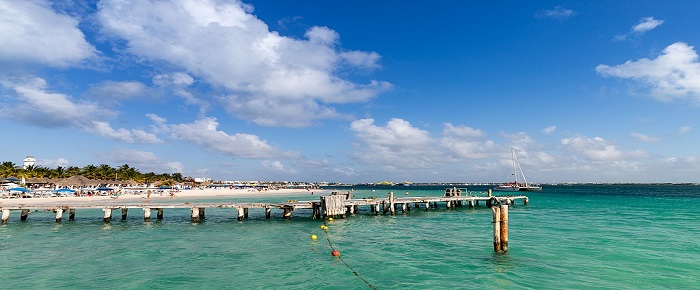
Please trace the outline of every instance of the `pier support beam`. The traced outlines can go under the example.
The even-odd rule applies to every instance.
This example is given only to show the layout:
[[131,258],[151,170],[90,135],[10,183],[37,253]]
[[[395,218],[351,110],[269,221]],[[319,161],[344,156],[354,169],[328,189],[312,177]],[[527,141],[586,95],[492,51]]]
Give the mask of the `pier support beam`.
[[247,208],[242,209],[244,210],[244,217],[247,218],[249,217],[249,213],[248,215],[249,209]]
[[509,252],[508,251],[508,213],[509,205],[507,204],[502,204],[500,208],[500,229],[501,249],[503,253]]
[[75,221],[75,210],[76,209],[73,208],[69,209],[69,221]]
[[286,221],[287,220],[291,219],[291,215],[292,209],[290,208],[284,208],[283,217]]
[[391,215],[396,215],[395,200],[394,193],[392,192],[391,191],[389,195],[390,209]]
[[237,217],[238,221],[242,221],[243,220],[245,215],[244,213],[244,209],[241,207],[237,207],[237,211],[238,215]]
[[143,208],[144,212],[144,221],[146,222],[150,222],[151,220],[151,208]]
[[[271,209],[270,207],[266,207],[265,209],[265,213],[266,219],[270,219],[271,217]],[[316,210],[318,210],[317,208]]]
[[121,216],[121,220],[126,220],[127,218],[128,208],[122,208],[121,210],[122,214]]
[[428,211],[430,207],[430,202],[425,202],[425,211]]
[[21,214],[21,221],[26,221],[29,214],[30,214],[30,210],[28,209],[22,209]]
[[164,215],[163,212],[163,208],[158,208],[157,211],[157,218],[158,220],[162,220]]
[[55,221],[56,223],[60,223],[62,221],[63,211],[65,211],[61,208],[57,208],[56,210],[55,208]]
[[112,213],[112,209],[110,208],[103,208],[104,216],[103,221],[106,222],[110,222],[111,220]]
[[528,205],[529,201],[529,198],[527,197],[526,196],[523,200],[523,204],[526,205]]
[[469,206],[470,208],[474,208],[475,206],[475,201],[473,200],[469,200]]
[[502,250],[501,244],[500,231],[500,207],[495,206],[491,207],[491,208],[493,215],[493,239],[494,251],[498,253]]
[[10,214],[10,210],[8,209],[3,209],[2,212],[2,219],[1,223],[2,225],[6,225],[8,221]]
[[205,221],[205,208],[199,208],[199,213],[198,211],[199,217],[199,219],[203,221],[204,219]]
[[192,208],[191,209],[191,221],[195,223],[199,222],[199,208],[195,207],[194,207]]

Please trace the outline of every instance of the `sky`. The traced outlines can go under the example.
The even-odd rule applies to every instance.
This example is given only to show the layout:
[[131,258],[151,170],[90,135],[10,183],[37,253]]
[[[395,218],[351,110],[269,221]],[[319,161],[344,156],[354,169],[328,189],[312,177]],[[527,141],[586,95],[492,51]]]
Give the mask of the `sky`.
[[31,154],[41,167],[129,164],[142,172],[171,173],[221,180],[340,182],[504,182],[512,179],[511,147],[515,152],[528,181],[544,183],[581,182],[700,182],[700,39],[699,1],[372,1],[368,0],[336,1],[130,0],[75,1],[0,0],[0,126],[3,137],[0,160],[18,163]]

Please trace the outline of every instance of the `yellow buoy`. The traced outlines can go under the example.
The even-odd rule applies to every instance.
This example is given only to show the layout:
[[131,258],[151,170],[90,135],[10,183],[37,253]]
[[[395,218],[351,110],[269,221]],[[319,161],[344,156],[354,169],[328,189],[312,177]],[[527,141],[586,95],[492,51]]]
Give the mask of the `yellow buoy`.
[[309,237],[313,240],[317,240],[317,236],[316,235],[312,235]]
[[328,221],[333,221],[333,218],[330,218],[329,216]]

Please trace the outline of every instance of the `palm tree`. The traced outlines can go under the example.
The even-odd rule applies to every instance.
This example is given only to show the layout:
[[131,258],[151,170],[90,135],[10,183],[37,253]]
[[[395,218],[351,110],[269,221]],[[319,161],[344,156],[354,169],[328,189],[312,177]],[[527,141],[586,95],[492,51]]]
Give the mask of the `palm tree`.
[[81,174],[87,178],[91,179],[95,179],[97,176],[97,167],[93,165],[85,165],[81,170]]

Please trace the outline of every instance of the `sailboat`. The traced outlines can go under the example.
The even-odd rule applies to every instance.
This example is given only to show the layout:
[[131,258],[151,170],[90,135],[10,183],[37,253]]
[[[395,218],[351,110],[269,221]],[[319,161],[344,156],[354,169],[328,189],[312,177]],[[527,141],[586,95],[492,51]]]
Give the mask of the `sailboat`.
[[[528,183],[521,168],[516,156],[515,152],[515,148],[511,148],[512,155],[513,175],[515,180],[498,186],[493,189],[496,191],[541,191],[542,187]],[[519,182],[518,177],[518,170],[522,178],[523,182]]]

